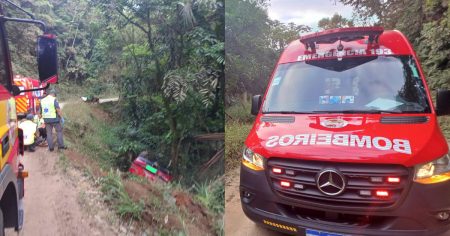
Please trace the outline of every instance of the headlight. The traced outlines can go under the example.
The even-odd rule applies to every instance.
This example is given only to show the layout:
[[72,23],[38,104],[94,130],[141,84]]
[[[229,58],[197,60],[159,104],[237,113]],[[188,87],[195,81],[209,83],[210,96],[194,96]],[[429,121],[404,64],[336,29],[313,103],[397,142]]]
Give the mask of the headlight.
[[415,176],[414,181],[419,183],[426,184],[431,184],[446,181],[450,179],[450,155],[447,154],[442,157],[438,159],[428,163],[416,166],[415,172]]
[[254,170],[264,170],[264,157],[254,152],[250,149],[246,147],[244,147],[242,163],[247,167]]

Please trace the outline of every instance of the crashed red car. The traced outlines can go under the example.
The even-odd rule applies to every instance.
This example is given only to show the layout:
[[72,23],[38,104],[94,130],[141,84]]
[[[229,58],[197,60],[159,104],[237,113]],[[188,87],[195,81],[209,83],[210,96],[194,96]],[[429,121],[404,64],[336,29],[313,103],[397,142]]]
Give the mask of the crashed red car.
[[169,182],[172,180],[172,176],[170,174],[168,170],[162,168],[157,166],[156,162],[149,161],[149,160],[140,156],[138,156],[133,162],[130,168],[129,167],[129,172],[136,175],[144,177],[151,181],[155,181],[155,180],[159,179],[165,182]]
[[259,224],[284,233],[305,235],[440,235],[450,229],[450,160],[448,144],[439,127],[437,116],[450,114],[450,91],[442,90],[437,92],[436,107],[434,107],[424,75],[416,55],[407,39],[401,32],[377,27],[358,27],[330,30],[304,36],[290,43],[279,59],[264,96],[257,95],[252,98],[252,113],[257,117],[246,140],[242,160],[240,179],[240,194],[243,211],[252,220]]

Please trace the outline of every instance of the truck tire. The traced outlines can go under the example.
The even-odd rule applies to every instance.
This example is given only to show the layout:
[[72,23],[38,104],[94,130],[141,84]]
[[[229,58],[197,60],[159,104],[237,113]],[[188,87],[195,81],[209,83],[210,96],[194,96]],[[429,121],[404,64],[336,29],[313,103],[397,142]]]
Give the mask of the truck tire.
[[5,235],[4,222],[3,212],[2,211],[0,207],[0,236],[4,236]]

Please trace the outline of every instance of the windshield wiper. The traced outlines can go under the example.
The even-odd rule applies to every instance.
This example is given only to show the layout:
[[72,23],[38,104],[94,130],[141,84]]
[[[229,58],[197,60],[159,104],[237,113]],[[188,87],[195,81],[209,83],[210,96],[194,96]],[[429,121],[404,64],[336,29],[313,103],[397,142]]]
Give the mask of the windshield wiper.
[[368,109],[370,110],[345,110],[327,111],[314,111],[314,113],[335,113],[352,114],[397,114],[402,113],[402,111],[390,110]]

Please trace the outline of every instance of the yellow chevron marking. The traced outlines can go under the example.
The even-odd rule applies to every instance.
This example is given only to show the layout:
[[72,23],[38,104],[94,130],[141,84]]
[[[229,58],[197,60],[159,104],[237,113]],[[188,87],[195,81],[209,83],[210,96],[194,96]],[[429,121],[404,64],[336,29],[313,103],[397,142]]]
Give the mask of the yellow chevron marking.
[[295,232],[297,232],[297,228],[284,225],[272,222],[267,220],[263,220],[263,223],[271,226],[274,227],[290,231]]

